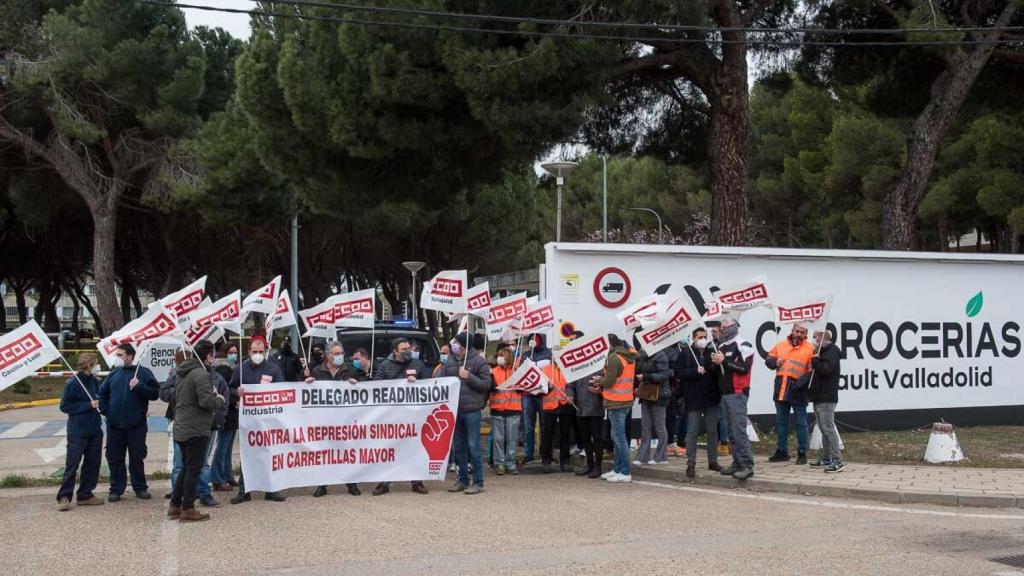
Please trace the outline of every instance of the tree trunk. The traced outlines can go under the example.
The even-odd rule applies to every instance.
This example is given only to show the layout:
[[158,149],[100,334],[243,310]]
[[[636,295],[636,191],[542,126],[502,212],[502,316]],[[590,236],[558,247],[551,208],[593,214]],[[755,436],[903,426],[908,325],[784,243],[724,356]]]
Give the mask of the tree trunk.
[[[957,114],[967,97],[976,79],[988,60],[996,45],[990,43],[976,46],[968,52],[958,51],[956,55],[950,58],[946,68],[932,83],[930,101],[914,122],[907,139],[907,157],[905,165],[896,183],[887,193],[884,202],[881,236],[883,249],[907,251],[916,248],[918,223],[917,214],[931,176],[938,150]],[[997,21],[996,27],[1006,26],[1017,10],[1017,3],[1010,1]],[[986,36],[988,40],[998,39],[999,32]]]
[[24,324],[28,322],[28,311],[25,296],[25,289],[24,285],[16,285],[12,284],[12,288],[14,289],[16,306],[17,308],[19,324]]
[[118,303],[115,288],[115,258],[116,208],[100,207],[92,211],[94,227],[93,268],[96,290],[96,305],[99,315],[98,335],[106,336],[120,328],[124,322]]
[[93,306],[89,299],[85,294],[80,284],[73,285],[74,295],[81,304],[89,313],[96,327],[95,333],[100,333],[100,327],[101,323],[99,315],[97,311]]

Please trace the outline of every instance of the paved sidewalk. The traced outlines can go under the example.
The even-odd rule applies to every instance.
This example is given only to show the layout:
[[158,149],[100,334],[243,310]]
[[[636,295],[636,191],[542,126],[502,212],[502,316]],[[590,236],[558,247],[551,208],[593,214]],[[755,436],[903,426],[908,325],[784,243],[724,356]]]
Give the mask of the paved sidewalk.
[[[796,465],[792,462],[769,463],[764,456],[755,456],[755,475],[744,482],[707,470],[706,453],[702,450],[697,461],[696,477],[693,481],[685,476],[686,458],[671,457],[668,465],[632,466],[634,478],[666,480],[714,486],[819,496],[852,497],[895,503],[920,503],[980,507],[1024,507],[1024,470],[976,468],[930,465],[913,466],[847,463],[842,473],[826,474],[820,469]],[[718,459],[723,468],[731,463],[731,457],[725,456]]]

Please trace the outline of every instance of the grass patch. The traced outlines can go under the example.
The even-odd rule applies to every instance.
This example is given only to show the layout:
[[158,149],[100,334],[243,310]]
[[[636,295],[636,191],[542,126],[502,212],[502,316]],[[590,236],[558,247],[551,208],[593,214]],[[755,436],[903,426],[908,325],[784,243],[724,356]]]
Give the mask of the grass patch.
[[[63,469],[59,469],[57,472],[50,476],[43,476],[35,477],[17,474],[10,474],[0,479],[0,488],[22,488],[45,487],[58,487],[62,484]],[[170,472],[160,470],[147,474],[147,479],[153,481],[170,479]],[[109,484],[110,479],[108,475],[101,475],[99,479],[99,484]]]
[[[849,431],[839,431],[845,447],[844,459],[851,462],[912,465],[929,465],[923,461],[930,434],[930,427],[920,430],[857,432]],[[987,426],[983,427],[963,427],[954,429],[966,458],[963,462],[935,466],[948,466],[996,468],[1024,468],[1024,427],[1010,426]],[[777,436],[773,433],[761,434],[761,441],[752,444],[755,455],[769,456],[775,451]],[[791,430],[789,449],[790,455],[796,456],[796,439]]]
[[0,404],[38,400],[60,398],[66,381],[64,378],[33,378],[22,381],[18,384],[0,392]]

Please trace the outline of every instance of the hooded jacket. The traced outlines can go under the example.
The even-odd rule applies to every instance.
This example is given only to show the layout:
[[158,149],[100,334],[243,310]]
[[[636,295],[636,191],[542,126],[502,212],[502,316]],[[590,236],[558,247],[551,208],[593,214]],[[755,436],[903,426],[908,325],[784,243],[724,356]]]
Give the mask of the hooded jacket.
[[[128,429],[145,425],[147,421],[149,402],[157,400],[159,395],[159,385],[151,371],[144,367],[138,367],[136,377],[136,365],[114,368],[99,387],[98,396],[100,411],[107,419],[107,425],[115,428]],[[130,389],[130,382],[134,377],[139,381],[134,389]]]
[[838,403],[839,382],[841,371],[840,349],[831,342],[825,342],[820,348],[818,355],[812,358],[813,371],[810,377],[808,396],[812,402]]
[[[492,386],[492,379],[490,367],[480,353],[473,349],[468,349],[465,368],[469,373],[469,378],[459,380],[461,384],[458,409],[459,413],[473,412],[482,410],[486,403]],[[463,366],[463,359],[455,354],[451,354],[441,373],[441,377],[459,377],[460,370]]]
[[551,362],[553,361],[553,357],[551,349],[547,347],[546,337],[542,334],[538,334],[531,336],[531,339],[535,338],[539,340],[539,345],[535,348],[531,348],[521,354],[522,357],[529,359],[535,363],[545,360]]
[[224,409],[226,403],[224,397],[216,392],[214,379],[221,379],[217,373],[208,371],[196,358],[188,358],[176,370],[178,377],[175,387],[175,423],[173,429],[173,437],[176,442],[183,442],[192,438],[209,435],[213,425],[215,413]]
[[[608,357],[604,374],[599,383],[601,389],[608,389],[612,387],[617,379],[622,373],[623,365],[620,356],[631,362],[636,362],[636,354],[621,345],[613,348]],[[604,407],[607,410],[629,407],[633,406],[633,400],[626,402],[615,402],[603,401]]]

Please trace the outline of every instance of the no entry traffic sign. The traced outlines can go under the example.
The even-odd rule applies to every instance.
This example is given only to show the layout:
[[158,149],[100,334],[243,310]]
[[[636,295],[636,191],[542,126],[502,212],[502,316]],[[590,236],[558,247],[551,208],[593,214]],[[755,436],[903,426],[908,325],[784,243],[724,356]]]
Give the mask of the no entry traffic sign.
[[616,267],[607,267],[598,272],[595,277],[593,285],[593,290],[595,297],[600,304],[607,308],[617,308],[628,302],[631,291],[631,281],[624,271]]

